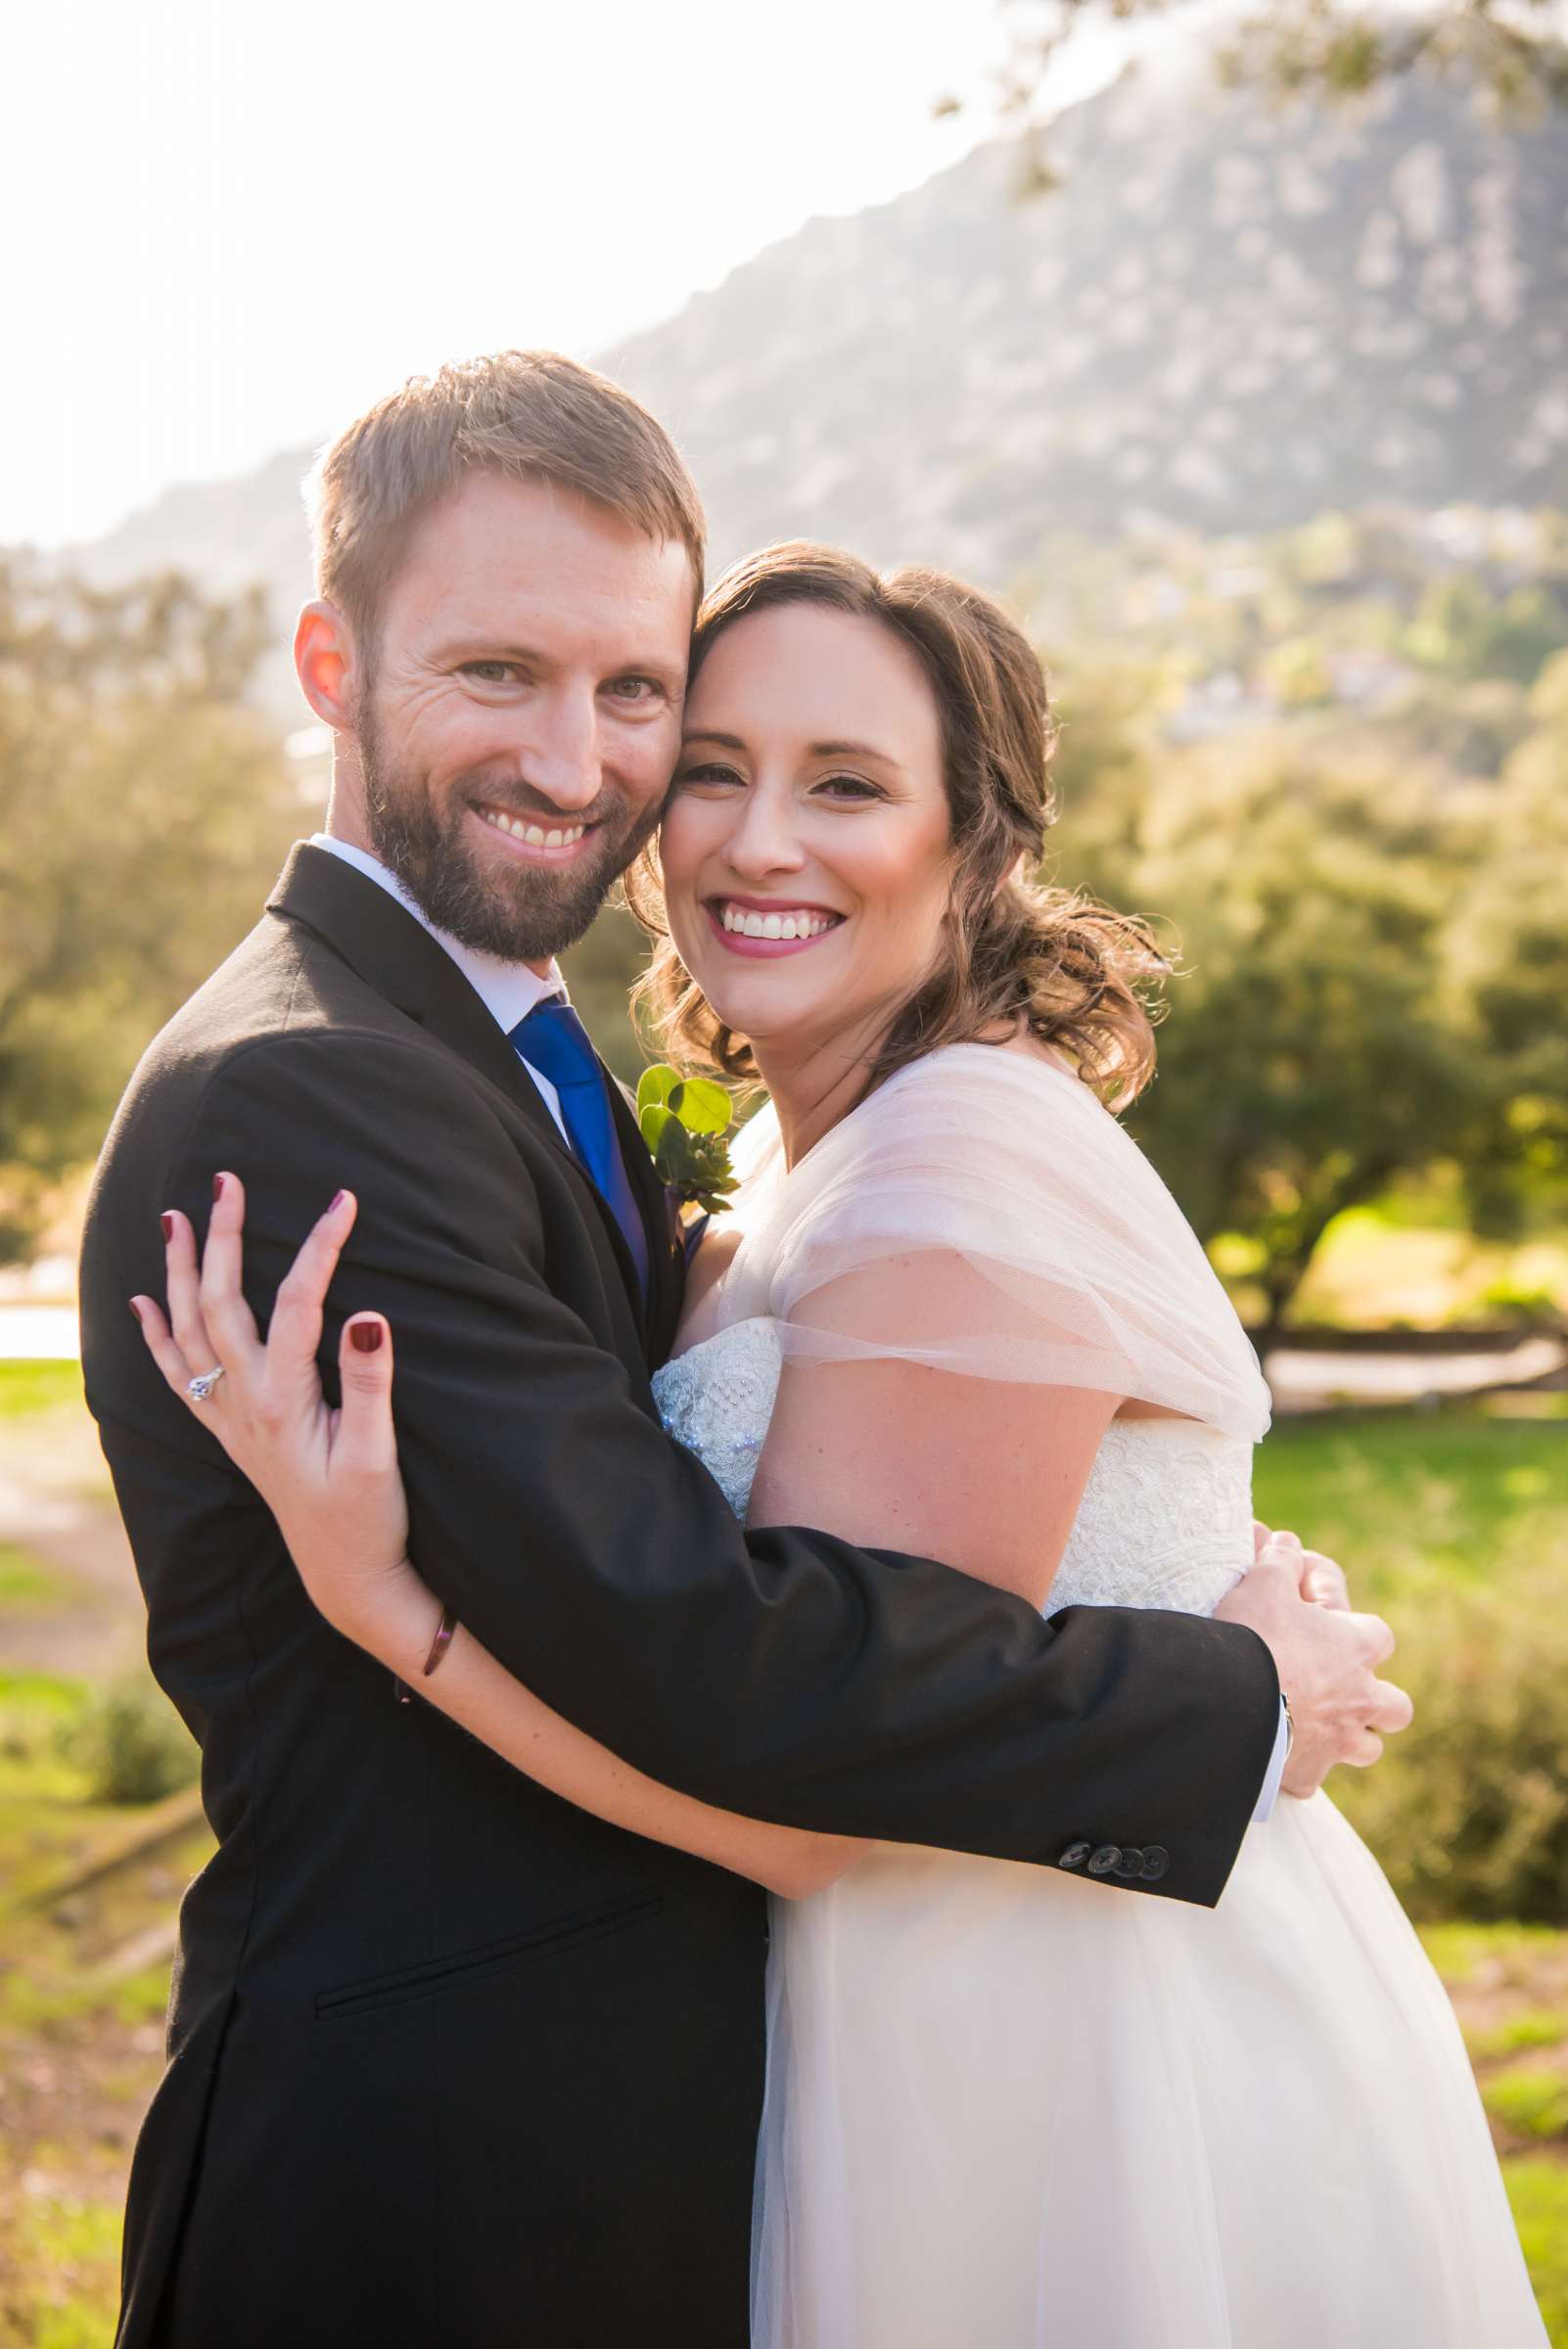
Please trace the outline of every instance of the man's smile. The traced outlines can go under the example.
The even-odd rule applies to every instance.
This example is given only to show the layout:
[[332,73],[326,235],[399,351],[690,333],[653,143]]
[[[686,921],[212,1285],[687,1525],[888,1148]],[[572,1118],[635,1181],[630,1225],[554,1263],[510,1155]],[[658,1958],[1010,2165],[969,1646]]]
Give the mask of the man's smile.
[[494,806],[480,804],[472,811],[504,846],[506,852],[524,862],[558,863],[573,861],[584,840],[596,835],[600,827],[582,820],[546,822],[537,818],[522,816]]

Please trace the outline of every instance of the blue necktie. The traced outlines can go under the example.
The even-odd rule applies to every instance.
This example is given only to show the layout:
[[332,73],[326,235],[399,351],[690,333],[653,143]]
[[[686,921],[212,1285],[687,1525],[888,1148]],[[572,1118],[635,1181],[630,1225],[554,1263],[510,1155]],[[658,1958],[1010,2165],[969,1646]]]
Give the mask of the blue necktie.
[[553,1086],[559,1097],[563,1122],[576,1155],[612,1210],[633,1256],[644,1297],[648,1291],[649,1261],[645,1229],[618,1141],[604,1074],[580,1018],[562,997],[553,997],[541,1003],[509,1033],[516,1052]]

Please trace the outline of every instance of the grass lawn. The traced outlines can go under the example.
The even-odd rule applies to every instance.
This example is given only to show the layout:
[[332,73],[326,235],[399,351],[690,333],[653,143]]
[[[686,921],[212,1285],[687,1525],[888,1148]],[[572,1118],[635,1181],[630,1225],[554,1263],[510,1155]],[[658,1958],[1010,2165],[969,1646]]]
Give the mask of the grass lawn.
[[1338,1557],[1352,1578],[1354,1595],[1375,1604],[1387,1603],[1411,1577],[1411,1571],[1486,1579],[1490,1561],[1522,1531],[1539,1531],[1543,1544],[1556,1543],[1568,1592],[1568,1420],[1504,1418],[1481,1406],[1453,1405],[1435,1410],[1300,1418],[1277,1423],[1259,1451],[1254,1486],[1256,1511],[1268,1523],[1294,1530],[1312,1546]]
[[71,1361],[0,1361],[0,1420],[19,1418],[72,1403],[84,1408],[82,1377],[79,1365]]
[[1504,2177],[1539,2305],[1553,2349],[1568,2345],[1568,2163],[1527,2158],[1504,2159]]
[[1451,1187],[1445,1197],[1440,1190],[1399,1194],[1344,1212],[1330,1226],[1319,1246],[1293,1309],[1305,1322],[1333,1326],[1401,1326],[1428,1328],[1488,1322],[1508,1299],[1551,1300],[1559,1312],[1568,1312],[1568,1241],[1559,1225],[1547,1221],[1532,1236],[1511,1244],[1479,1240],[1468,1229],[1464,1206]]
[[8,1486],[36,1489],[60,1499],[77,1499],[113,1508],[113,1495],[96,1429],[86,1406],[79,1364],[69,1361],[0,1361],[0,1472]]
[[109,2349],[116,2305],[121,2206],[131,2144],[161,2067],[169,1965],[165,1949],[144,1957],[145,1936],[165,1937],[180,1893],[211,1848],[205,1825],[185,1826],[98,1880],[74,1889],[70,1879],[138,1831],[137,1812],[93,1799],[90,1774],[75,1754],[72,1735],[93,1701],[90,1684],[59,1674],[0,1673],[0,2349]]
[[68,1579],[61,1572],[16,1544],[0,1542],[0,1611],[21,1614],[36,1613],[60,1602]]

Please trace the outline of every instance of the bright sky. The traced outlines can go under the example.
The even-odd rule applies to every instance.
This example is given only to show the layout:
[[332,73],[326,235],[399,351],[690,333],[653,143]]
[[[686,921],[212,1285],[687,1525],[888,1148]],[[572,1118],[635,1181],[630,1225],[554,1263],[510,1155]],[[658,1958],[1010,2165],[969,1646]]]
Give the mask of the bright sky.
[[[849,212],[903,190],[958,157],[985,127],[984,105],[953,124],[932,123],[931,100],[949,88],[979,99],[1003,38],[994,0],[54,0],[11,15],[5,42],[9,98],[0,161],[10,342],[0,438],[0,543],[57,544],[98,535],[171,482],[224,478],[325,434],[410,372],[489,347],[543,343],[588,357],[627,330],[654,322],[814,213]],[[1103,77],[1113,53],[1091,33],[1074,81]]]

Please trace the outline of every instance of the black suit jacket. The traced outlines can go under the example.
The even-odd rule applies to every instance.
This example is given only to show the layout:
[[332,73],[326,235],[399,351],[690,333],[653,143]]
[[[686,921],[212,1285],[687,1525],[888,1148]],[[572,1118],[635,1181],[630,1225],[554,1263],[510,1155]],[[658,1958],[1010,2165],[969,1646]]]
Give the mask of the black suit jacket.
[[219,1850],[185,1899],[165,2075],[136,2150],[127,2216],[122,2348],[267,2349],[629,2342],[738,2349],[744,2340],[751,2168],[761,2077],[765,1902],[749,1882],[600,1823],[535,1787],[425,1705],[395,1703],[388,1674],[325,1626],[303,1594],[269,1513],[147,1358],[125,1299],[163,1287],[159,1211],[176,1205],[204,1225],[213,1171],[233,1168],[248,1183],[247,1281],[259,1314],[313,1220],[343,1183],[362,1202],[322,1356],[330,1378],[342,1317],[373,1306],[394,1325],[398,1437],[420,1570],[481,1639],[551,1704],[660,1779],[759,1818],[1053,1865],[1085,1845],[1163,1846],[1170,1864],[1142,1892],[1214,1903],[1242,1836],[1276,1730],[1276,1678],[1249,1632],[1179,1615],[1082,1609],[1055,1618],[945,1567],[793,1529],[745,1535],[703,1467],[659,1428],[648,1377],[670,1344],[681,1282],[664,1199],[619,1102],[649,1232],[653,1276],[646,1312],[615,1219],[570,1155],[513,1050],[448,956],[382,889],[323,851],[298,849],[259,926],[148,1050],[107,1142],[87,1224],[82,1286],[85,1374],[148,1600],[152,1666],[203,1745],[205,1799]]

